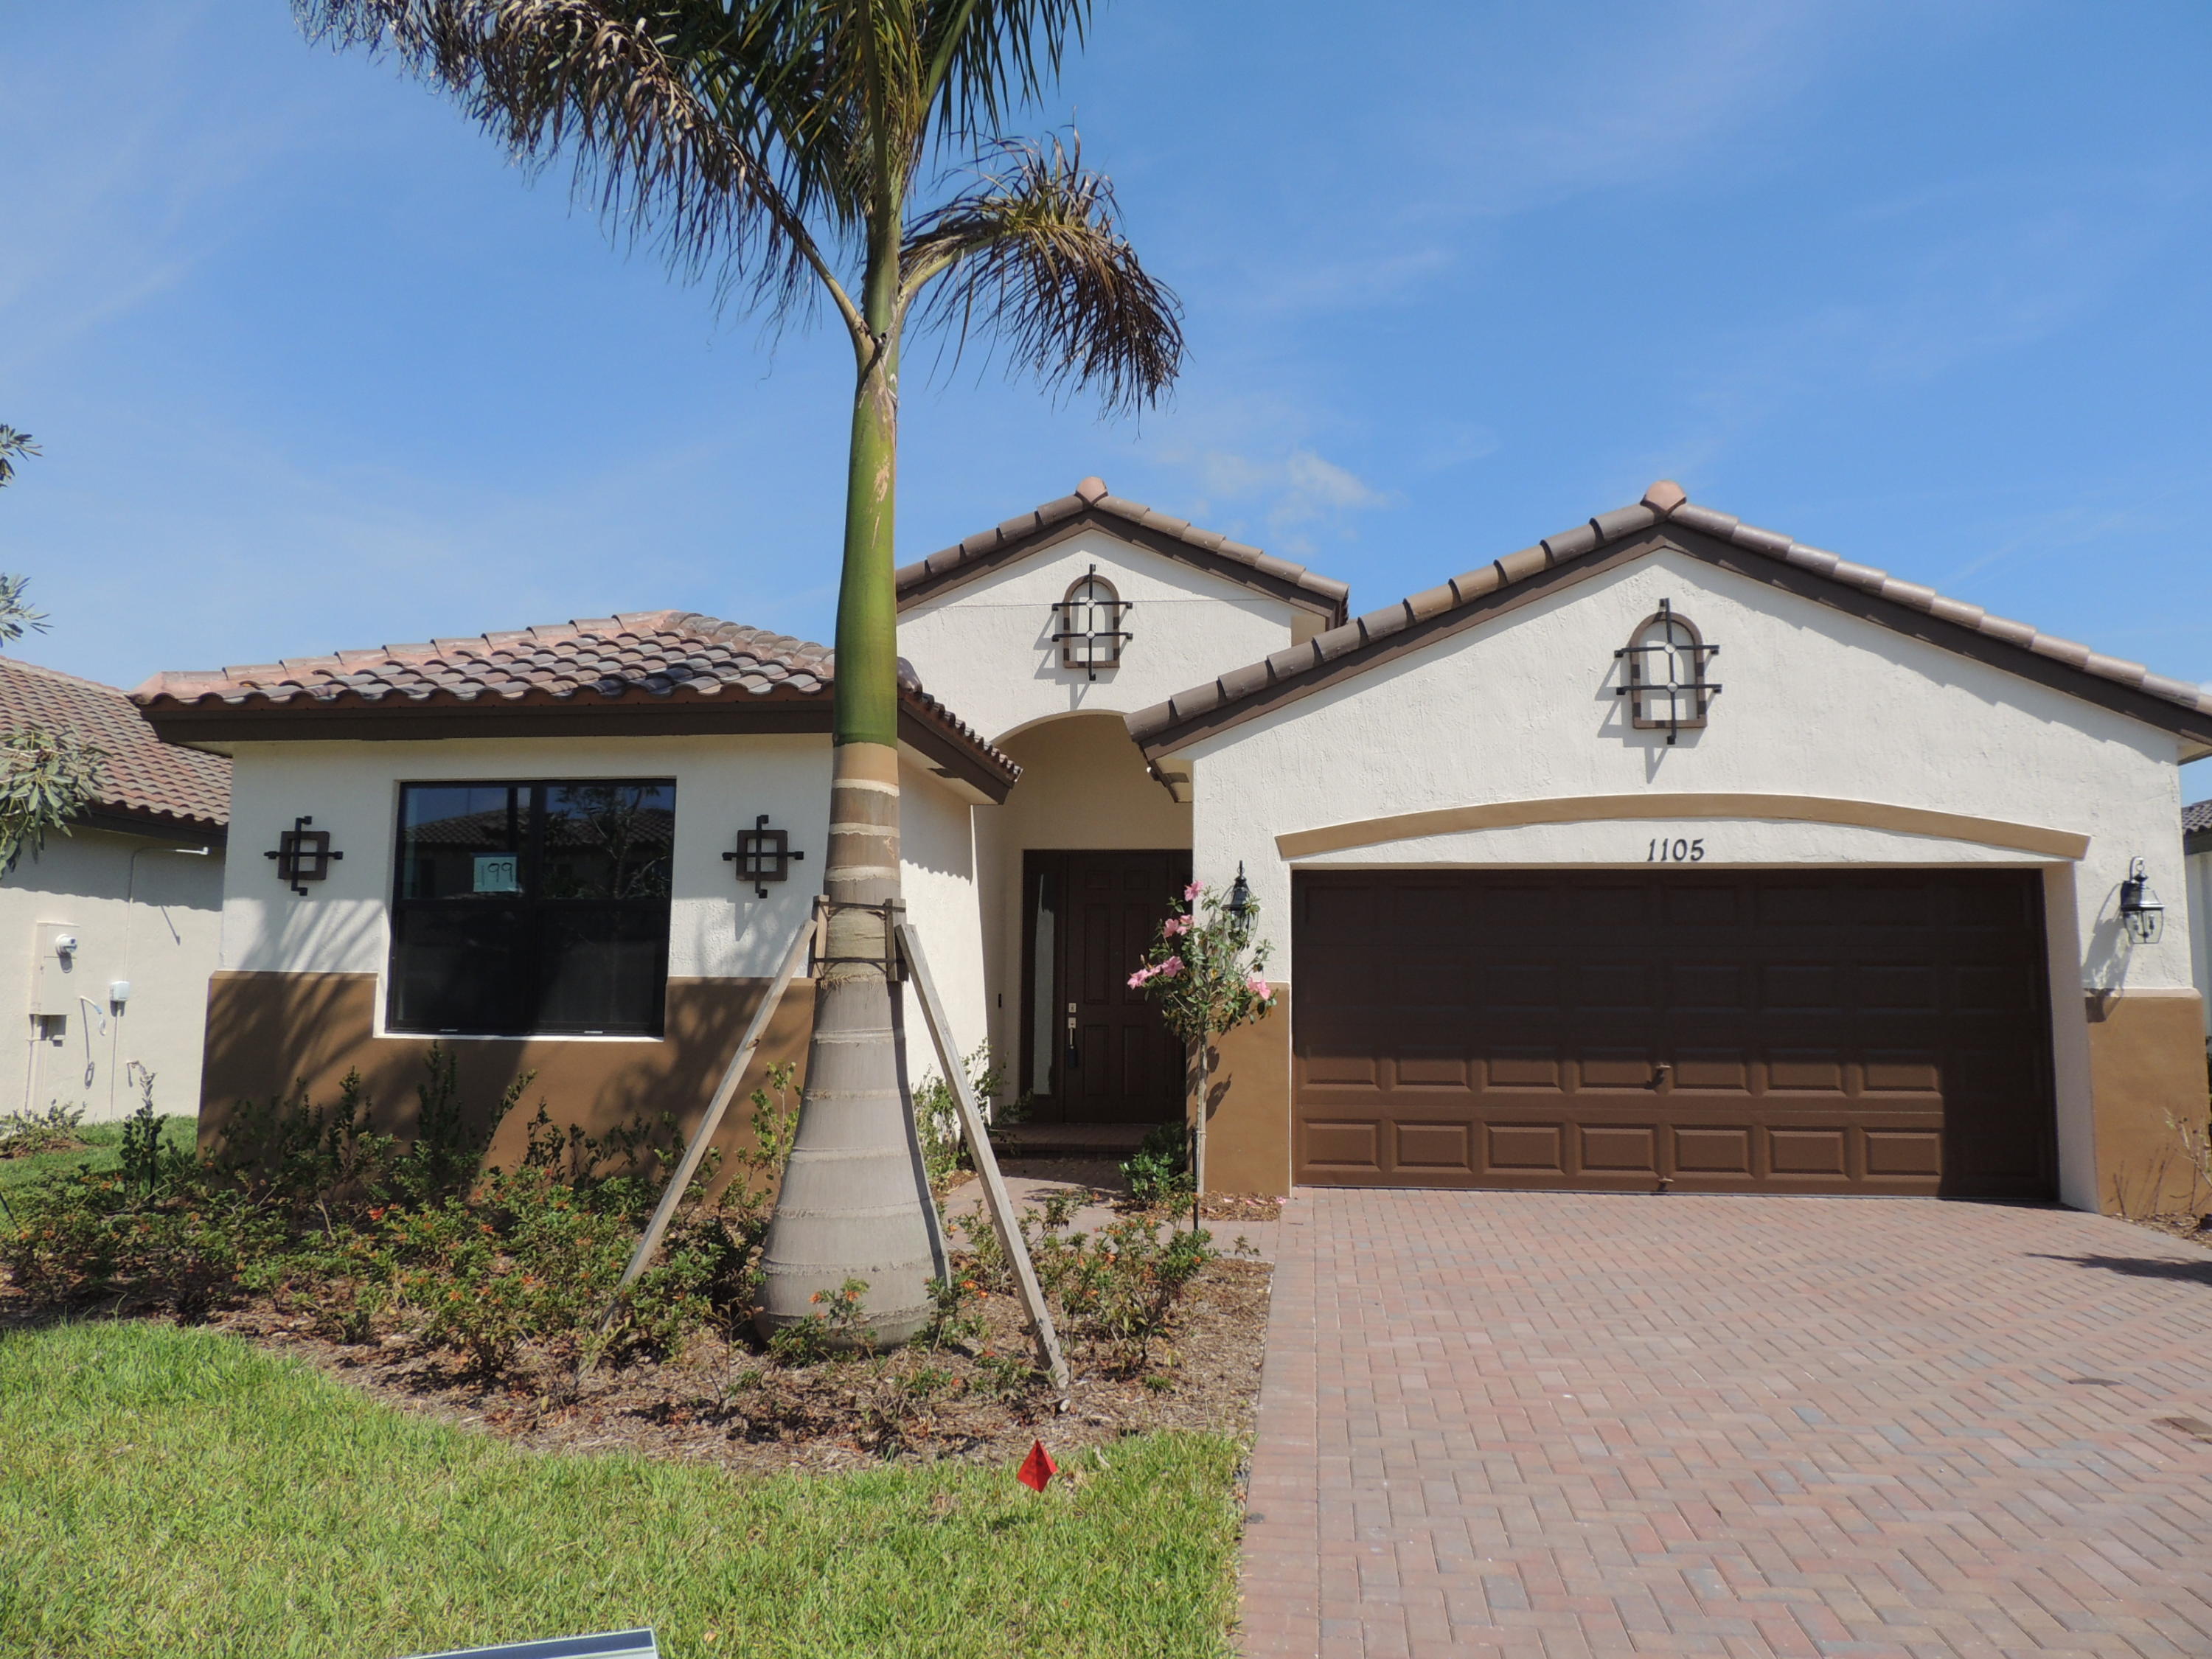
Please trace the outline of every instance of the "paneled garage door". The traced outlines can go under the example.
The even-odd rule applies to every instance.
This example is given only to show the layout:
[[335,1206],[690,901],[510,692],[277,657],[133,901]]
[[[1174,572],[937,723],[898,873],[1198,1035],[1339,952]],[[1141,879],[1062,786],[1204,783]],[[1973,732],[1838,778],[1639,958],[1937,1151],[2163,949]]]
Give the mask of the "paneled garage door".
[[1294,893],[1295,1178],[1307,1184],[1890,1194],[2047,1199],[2055,1190],[2055,1157],[2039,880],[2033,871],[1299,872]]

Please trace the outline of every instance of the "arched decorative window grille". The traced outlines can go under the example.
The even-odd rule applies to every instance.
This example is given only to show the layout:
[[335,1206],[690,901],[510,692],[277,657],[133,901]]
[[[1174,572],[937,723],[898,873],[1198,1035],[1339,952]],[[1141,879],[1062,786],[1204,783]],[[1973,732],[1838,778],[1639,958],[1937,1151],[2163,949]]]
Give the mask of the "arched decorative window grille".
[[1638,625],[1627,646],[1615,652],[1615,659],[1625,663],[1624,683],[1616,689],[1616,696],[1629,697],[1632,724],[1636,729],[1667,730],[1668,744],[1674,744],[1680,730],[1705,726],[1711,699],[1723,687],[1708,678],[1708,665],[1720,647],[1705,643],[1696,625],[1662,599],[1658,611]]
[[1133,603],[1119,600],[1115,588],[1093,568],[1073,583],[1056,607],[1056,627],[1052,637],[1060,646],[1062,667],[1082,668],[1094,680],[1098,669],[1117,667],[1130,635],[1121,623]]

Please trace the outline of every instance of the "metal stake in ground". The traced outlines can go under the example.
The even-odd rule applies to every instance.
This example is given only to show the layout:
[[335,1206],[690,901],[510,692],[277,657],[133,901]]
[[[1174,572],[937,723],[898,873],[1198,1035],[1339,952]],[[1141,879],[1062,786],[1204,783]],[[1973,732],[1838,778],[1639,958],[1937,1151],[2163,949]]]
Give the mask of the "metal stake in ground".
[[1056,1331],[1006,1192],[973,1090],[942,1009],[916,933],[910,925],[901,921],[896,928],[897,942],[920,1000],[942,1072],[956,1103],[963,1136],[967,1139],[994,1227],[1012,1272],[1043,1368],[1064,1395],[1070,1386],[1070,1372],[1058,1341]]

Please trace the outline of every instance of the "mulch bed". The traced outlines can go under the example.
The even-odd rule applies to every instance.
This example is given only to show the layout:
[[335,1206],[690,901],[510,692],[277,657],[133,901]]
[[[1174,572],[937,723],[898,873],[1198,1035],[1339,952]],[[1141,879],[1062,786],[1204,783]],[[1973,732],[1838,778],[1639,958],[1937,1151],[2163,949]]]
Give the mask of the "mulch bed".
[[[391,1406],[493,1433],[535,1449],[576,1452],[618,1450],[716,1464],[735,1472],[837,1471],[900,1460],[1017,1461],[1041,1437],[1056,1456],[1141,1431],[1185,1428],[1245,1435],[1251,1428],[1266,1329],[1270,1268],[1261,1262],[1226,1257],[1209,1266],[1188,1290],[1166,1341],[1154,1343],[1150,1367],[1127,1377],[1109,1375],[1093,1355],[1071,1354],[1076,1380],[1064,1407],[1048,1386],[1000,1394],[975,1353],[911,1347],[889,1355],[781,1365],[750,1345],[711,1335],[695,1338],[678,1358],[603,1365],[580,1382],[568,1356],[528,1352],[510,1375],[494,1381],[465,1375],[451,1354],[421,1352],[401,1339],[358,1345],[335,1342],[268,1300],[214,1313],[207,1322],[304,1363]],[[976,1347],[1000,1357],[1029,1356],[1030,1342],[1012,1297],[993,1295],[981,1304],[989,1331]]]
[[2212,1248],[2212,1214],[2191,1214],[2158,1216],[2124,1216],[2121,1218],[2137,1225]]

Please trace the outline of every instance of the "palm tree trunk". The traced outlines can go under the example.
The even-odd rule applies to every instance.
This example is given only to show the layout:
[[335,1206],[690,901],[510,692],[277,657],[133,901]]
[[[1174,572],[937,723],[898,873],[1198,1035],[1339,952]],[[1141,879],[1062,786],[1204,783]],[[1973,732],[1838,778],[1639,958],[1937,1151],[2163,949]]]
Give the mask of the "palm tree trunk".
[[851,1279],[866,1281],[862,1306],[869,1340],[891,1346],[916,1334],[933,1310],[928,1282],[945,1271],[905,1074],[896,988],[886,975],[884,907],[900,898],[896,633],[893,553],[897,407],[896,346],[886,327],[860,375],[854,412],[843,568],[837,624],[830,829],[825,890],[830,909],[799,1126],[764,1252],[762,1328],[797,1324],[825,1310],[815,1297],[836,1293]]

